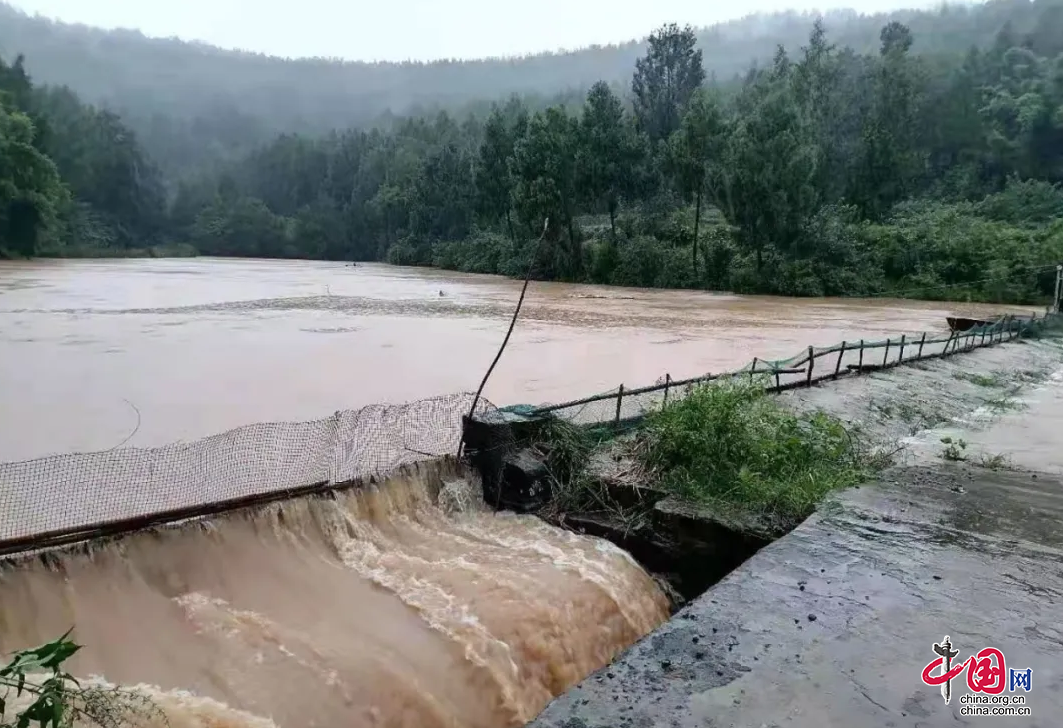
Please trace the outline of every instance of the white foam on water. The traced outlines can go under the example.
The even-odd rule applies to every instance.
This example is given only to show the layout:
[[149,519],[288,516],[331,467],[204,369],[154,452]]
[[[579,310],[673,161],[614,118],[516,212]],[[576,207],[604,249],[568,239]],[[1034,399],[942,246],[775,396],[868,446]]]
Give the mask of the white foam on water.
[[53,559],[48,567],[36,559],[0,568],[0,652],[46,642],[75,624],[74,638],[85,647],[71,663],[75,675],[102,675],[112,685],[137,686],[157,704],[175,728],[365,726],[404,728],[496,728],[522,725],[550,701],[667,618],[667,601],[653,580],[626,553],[607,542],[562,531],[529,516],[491,513],[483,506],[479,488],[450,463],[398,474],[372,489],[322,498],[304,498],[175,528],[143,533]]

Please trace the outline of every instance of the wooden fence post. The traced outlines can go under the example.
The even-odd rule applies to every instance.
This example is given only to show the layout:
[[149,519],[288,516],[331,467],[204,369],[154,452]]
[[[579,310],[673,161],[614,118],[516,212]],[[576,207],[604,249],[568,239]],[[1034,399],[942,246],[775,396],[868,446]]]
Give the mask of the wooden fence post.
[[807,371],[807,375],[806,386],[811,386],[814,366],[814,348],[810,345],[808,348],[808,358],[809,356]]
[[781,382],[779,370],[777,364],[774,368],[775,370],[775,374],[776,390],[779,390],[781,387]]
[[917,355],[916,359],[921,361],[924,346],[926,338],[926,332],[924,331],[921,338]]
[[666,373],[665,381],[664,396],[664,404],[667,404],[670,385],[670,374]]
[[903,364],[903,357],[906,339],[906,335],[902,334],[900,345],[898,360],[897,364]]
[[750,372],[750,382],[752,383],[754,381],[756,366],[757,368],[758,358],[754,357],[751,367]]
[[954,330],[950,332],[949,340],[948,338],[941,354],[942,358],[947,357],[949,353],[948,349],[954,338],[956,334]]
[[619,388],[617,399],[615,419],[615,425],[619,425],[621,414],[622,400],[624,392],[624,386],[622,383]]
[[860,340],[859,349],[858,373],[862,375],[862,370],[864,355],[864,340],[862,339]]
[[834,377],[836,380],[839,375],[840,369],[844,355],[846,350],[846,346],[847,342],[843,341],[840,348],[835,370]]
[[886,344],[884,353],[883,362],[882,366],[885,367],[888,359],[888,355],[891,341],[888,337]]

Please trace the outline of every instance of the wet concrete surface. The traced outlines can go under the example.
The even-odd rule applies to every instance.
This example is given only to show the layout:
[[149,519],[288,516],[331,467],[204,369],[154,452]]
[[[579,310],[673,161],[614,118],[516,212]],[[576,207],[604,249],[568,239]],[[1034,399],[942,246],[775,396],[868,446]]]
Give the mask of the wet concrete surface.
[[[868,405],[868,392],[906,393],[923,407],[950,412],[934,430],[908,434],[907,458],[874,482],[838,495],[792,533],[765,548],[616,661],[552,703],[531,725],[537,728],[775,727],[802,726],[813,728],[868,726],[887,728],[1006,724],[1042,728],[1060,725],[1063,697],[1063,385],[1049,370],[1059,366],[1059,348],[1045,343],[1006,346],[950,363],[849,383],[850,391],[813,390],[802,403],[863,413],[869,427],[902,435],[909,417],[891,417]],[[961,697],[970,693],[963,673],[953,683],[953,700],[946,706],[939,688],[925,685],[919,676],[936,656],[932,646],[948,634],[960,661],[988,646],[1002,651],[1008,668],[1033,668],[1032,691],[1002,694],[1025,696],[1031,716],[977,717],[963,715]],[[1001,383],[1022,406],[972,416],[990,374],[974,389],[953,385],[956,371],[1021,372],[1030,361],[1041,367],[1042,381],[1018,389]],[[949,462],[941,454],[941,431],[970,441],[966,462]],[[988,451],[1007,467],[995,470],[983,465]],[[922,380],[925,390],[898,388]]]

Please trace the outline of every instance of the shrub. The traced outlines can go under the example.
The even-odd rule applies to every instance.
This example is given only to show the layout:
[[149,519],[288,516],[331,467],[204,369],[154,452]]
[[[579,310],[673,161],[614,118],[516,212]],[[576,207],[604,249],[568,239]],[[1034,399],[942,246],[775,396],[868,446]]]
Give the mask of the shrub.
[[1041,225],[1063,217],[1063,186],[1040,180],[1021,180],[1017,177],[1010,177],[1006,182],[1004,190],[996,194],[990,195],[975,206],[977,214],[992,220],[1007,222],[1018,225]]
[[40,646],[14,653],[8,664],[0,668],[0,728],[49,728],[71,728],[75,725],[91,724],[107,728],[141,725],[154,720],[166,724],[166,717],[150,699],[138,692],[120,688],[82,687],[64,668],[62,664],[80,650],[80,646],[69,640],[69,632],[58,639]]
[[662,487],[693,500],[743,507],[789,528],[811,513],[817,503],[831,491],[856,484],[867,477],[878,461],[868,450],[864,452],[839,420],[824,413],[796,414],[783,407],[776,398],[766,395],[759,385],[727,381],[697,386],[686,396],[664,406],[647,418],[637,449],[642,464],[655,475]]
[[407,240],[403,240],[394,244],[388,248],[386,255],[386,262],[392,265],[407,266],[415,266],[420,264],[418,252],[415,246]]
[[621,244],[617,251],[617,264],[612,274],[612,283],[616,285],[642,287],[651,287],[655,285],[663,266],[662,247],[659,241],[649,236],[640,236],[630,241]]

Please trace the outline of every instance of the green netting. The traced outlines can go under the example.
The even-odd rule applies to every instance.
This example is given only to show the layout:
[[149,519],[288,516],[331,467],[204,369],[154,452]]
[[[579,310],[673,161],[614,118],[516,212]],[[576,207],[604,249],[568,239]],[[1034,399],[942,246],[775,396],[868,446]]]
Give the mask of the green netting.
[[904,334],[881,340],[846,341],[825,347],[809,347],[792,357],[774,360],[757,358],[739,369],[719,374],[709,374],[684,380],[673,380],[667,375],[652,385],[636,388],[623,387],[579,400],[540,407],[520,406],[520,413],[530,416],[552,415],[578,424],[627,423],[635,421],[671,398],[682,396],[691,386],[718,379],[748,376],[752,380],[761,379],[769,391],[777,391],[811,385],[824,380],[879,370],[916,361],[943,357],[997,343],[1043,328],[1050,317],[1054,320],[1059,314],[1047,314],[1041,318],[1007,316],[993,323],[963,331]]

